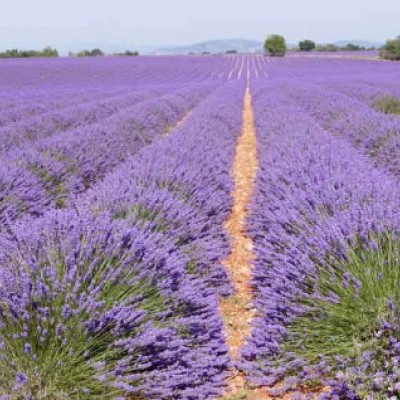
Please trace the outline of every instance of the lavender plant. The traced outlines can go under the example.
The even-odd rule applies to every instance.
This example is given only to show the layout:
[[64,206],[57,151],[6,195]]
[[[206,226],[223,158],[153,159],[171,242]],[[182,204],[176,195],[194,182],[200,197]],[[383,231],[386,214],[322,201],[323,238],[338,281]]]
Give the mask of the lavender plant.
[[[187,378],[182,377],[180,369],[184,368],[185,358],[196,360],[212,342],[201,342],[212,333],[205,330],[204,318],[216,308],[215,301],[199,282],[185,274],[185,257],[178,254],[171,245],[159,235],[135,228],[113,223],[106,217],[79,216],[72,212],[53,214],[32,224],[33,231],[27,232],[23,225],[16,225],[11,239],[1,241],[2,268],[0,272],[1,292],[1,311],[0,341],[2,349],[0,364],[0,394],[11,399],[35,398],[40,399],[63,399],[124,398],[128,395],[134,398],[170,398],[174,388],[184,384]],[[207,330],[213,325],[212,318],[208,318]]]
[[345,386],[354,392],[358,398],[367,398],[373,393],[375,399],[386,399],[400,395],[400,365],[399,306],[400,264],[399,255],[400,248],[398,237],[388,234],[383,234],[375,238],[370,238],[370,243],[355,242],[341,258],[335,257],[316,268],[316,274],[308,278],[304,283],[304,294],[299,301],[298,315],[289,323],[283,349],[292,356],[302,359],[309,366],[322,369],[320,383],[327,383],[330,376],[335,391]]

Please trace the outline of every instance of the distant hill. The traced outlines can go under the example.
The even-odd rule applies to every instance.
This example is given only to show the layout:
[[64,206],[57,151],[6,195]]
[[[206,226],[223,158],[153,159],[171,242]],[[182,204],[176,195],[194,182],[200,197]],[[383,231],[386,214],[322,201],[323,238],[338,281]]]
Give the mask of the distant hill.
[[224,40],[214,40],[206,41],[185,46],[171,47],[160,48],[154,52],[154,54],[161,55],[186,54],[192,53],[196,54],[209,53],[213,54],[224,53],[231,50],[235,50],[241,53],[253,53],[261,51],[262,47],[262,42],[260,41],[244,39],[228,39]]

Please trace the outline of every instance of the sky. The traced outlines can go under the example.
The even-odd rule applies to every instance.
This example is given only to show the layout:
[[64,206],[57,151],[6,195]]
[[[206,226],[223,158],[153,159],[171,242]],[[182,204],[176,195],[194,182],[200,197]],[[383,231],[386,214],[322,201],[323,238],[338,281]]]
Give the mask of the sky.
[[359,39],[381,42],[400,34],[400,0],[240,0],[38,0],[0,0],[0,49],[16,47],[23,48],[39,48],[49,45],[74,50],[90,45],[104,46],[110,44],[131,48],[147,46],[154,47],[183,45],[213,39],[242,38],[263,40],[268,34],[279,33],[284,35],[289,43],[295,43],[302,39],[310,38],[322,43],[343,39]]

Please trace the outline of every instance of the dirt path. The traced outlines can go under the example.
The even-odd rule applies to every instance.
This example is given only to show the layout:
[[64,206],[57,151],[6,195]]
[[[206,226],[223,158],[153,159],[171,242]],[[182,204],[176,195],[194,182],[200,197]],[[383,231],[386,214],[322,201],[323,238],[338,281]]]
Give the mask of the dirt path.
[[[225,224],[226,229],[231,239],[231,254],[222,262],[225,267],[236,290],[235,295],[220,300],[220,312],[223,319],[226,338],[232,360],[237,361],[240,355],[240,350],[248,336],[250,336],[252,327],[251,323],[256,314],[256,310],[253,305],[253,296],[251,283],[252,271],[252,265],[255,258],[252,239],[246,231],[246,221],[253,192],[258,167],[256,134],[255,130],[250,89],[247,87],[244,100],[242,133],[238,140],[236,147],[236,153],[231,174],[234,181],[234,189],[232,193],[233,203],[232,211]],[[291,398],[290,394],[279,396],[271,396],[267,394],[267,388],[254,387],[246,380],[246,376],[234,367],[227,383],[228,388],[221,400],[287,400]],[[314,398],[328,388],[324,388],[311,392],[299,388],[299,392],[311,394]],[[248,83],[250,78],[248,73]]]
[[[238,358],[240,349],[251,332],[251,322],[256,312],[252,305],[252,289],[250,285],[252,262],[254,258],[252,241],[245,229],[246,219],[255,181],[258,164],[257,159],[256,138],[250,91],[247,87],[244,100],[242,133],[237,143],[236,152],[232,173],[235,186],[232,195],[234,202],[231,214],[226,222],[225,226],[232,240],[231,254],[223,262],[236,289],[236,293],[232,296],[222,299],[220,305],[220,311],[224,321],[226,335],[231,357],[234,361]],[[271,399],[263,391],[249,388],[244,375],[237,370],[233,370],[228,382],[229,387],[223,399],[253,399],[262,400]]]

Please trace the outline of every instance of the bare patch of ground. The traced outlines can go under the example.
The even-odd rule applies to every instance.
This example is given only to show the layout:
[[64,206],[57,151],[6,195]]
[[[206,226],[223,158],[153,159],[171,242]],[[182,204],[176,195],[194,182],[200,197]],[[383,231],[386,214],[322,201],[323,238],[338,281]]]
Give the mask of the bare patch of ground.
[[[226,339],[232,360],[237,360],[242,346],[245,340],[251,333],[251,322],[256,313],[252,303],[253,296],[250,281],[254,257],[252,240],[247,233],[245,227],[249,204],[252,196],[258,166],[257,157],[256,140],[250,90],[247,88],[244,101],[242,133],[237,143],[232,175],[235,186],[232,196],[234,202],[231,214],[226,222],[225,226],[231,238],[231,252],[229,256],[223,263],[229,274],[236,291],[235,295],[221,299],[220,310],[225,326]],[[244,374],[237,370],[233,370],[228,382],[228,389],[224,400],[252,399],[266,400],[271,398],[261,389],[251,388],[247,382]]]

